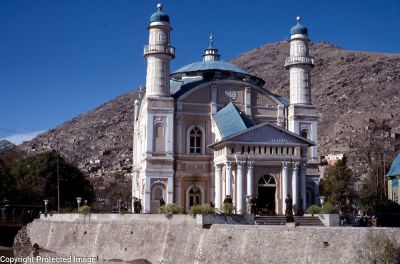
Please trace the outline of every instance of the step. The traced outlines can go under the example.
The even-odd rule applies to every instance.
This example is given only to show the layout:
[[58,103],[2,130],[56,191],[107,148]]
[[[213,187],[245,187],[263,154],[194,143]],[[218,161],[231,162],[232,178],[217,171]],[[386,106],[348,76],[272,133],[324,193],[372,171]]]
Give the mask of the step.
[[[266,215],[268,216],[256,216],[255,219],[255,224],[258,225],[284,225],[286,222],[286,217],[281,215],[279,216],[270,216]],[[305,226],[323,226],[323,224],[319,218],[318,217],[306,216],[294,216],[294,221],[300,225]]]

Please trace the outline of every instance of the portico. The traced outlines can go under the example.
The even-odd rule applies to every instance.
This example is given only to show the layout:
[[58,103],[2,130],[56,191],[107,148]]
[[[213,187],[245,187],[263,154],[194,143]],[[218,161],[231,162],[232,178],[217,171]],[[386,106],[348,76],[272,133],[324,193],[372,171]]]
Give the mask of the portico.
[[[293,200],[293,210],[296,215],[298,210],[306,208],[306,190],[307,190],[306,181],[307,147],[313,144],[313,143],[292,133],[283,135],[279,142],[272,136],[282,129],[277,126],[268,124],[254,129],[251,128],[233,136],[229,137],[210,146],[214,151],[215,181],[215,207],[221,210],[223,201],[227,194],[232,196],[237,213],[244,213],[247,209],[246,197],[255,196],[266,196],[260,193],[260,186],[275,186],[275,192],[272,199],[273,204],[269,204],[267,209],[274,208],[272,213],[279,214],[284,214],[286,208],[285,203],[285,199],[289,194]],[[259,182],[262,177],[273,179],[273,183]],[[264,142],[257,142],[257,138],[264,138]],[[250,132],[254,136],[247,136]],[[266,205],[261,204],[261,209]]]

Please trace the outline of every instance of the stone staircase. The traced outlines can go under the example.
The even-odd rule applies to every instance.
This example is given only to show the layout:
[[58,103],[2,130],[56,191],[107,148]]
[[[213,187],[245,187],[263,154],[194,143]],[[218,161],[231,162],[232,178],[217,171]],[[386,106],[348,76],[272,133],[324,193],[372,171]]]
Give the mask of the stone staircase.
[[13,247],[14,255],[17,256],[29,256],[32,254],[33,250],[31,242],[29,237],[27,233],[27,226],[23,225],[21,228],[18,232],[14,240]]
[[[286,217],[282,215],[265,215],[263,216],[258,216],[254,217],[255,223],[257,225],[285,225],[286,221]],[[324,226],[321,220],[316,216],[294,216],[294,221],[297,225],[302,226]]]

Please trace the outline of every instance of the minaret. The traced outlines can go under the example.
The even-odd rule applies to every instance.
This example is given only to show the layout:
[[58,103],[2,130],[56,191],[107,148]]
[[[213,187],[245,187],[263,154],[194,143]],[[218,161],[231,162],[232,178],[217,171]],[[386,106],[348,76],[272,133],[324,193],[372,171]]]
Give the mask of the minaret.
[[133,186],[133,197],[136,193],[142,201],[143,209],[143,213],[157,212],[158,208],[152,206],[152,195],[155,191],[155,187],[163,189],[161,193],[166,203],[174,203],[174,147],[174,99],[170,93],[170,62],[175,56],[175,48],[170,45],[170,33],[172,29],[170,25],[170,19],[168,15],[162,12],[162,4],[158,4],[156,12],[152,14],[150,18],[149,33],[149,44],[144,47],[144,56],[147,60],[146,90],[144,95],[140,97],[139,101],[135,102],[135,118],[137,118],[135,125],[136,136],[134,140],[136,155],[136,186]]
[[170,79],[170,62],[175,56],[175,48],[170,45],[170,32],[172,29],[169,22],[169,16],[162,12],[163,4],[157,4],[157,10],[150,18],[150,24],[148,28],[149,32],[149,44],[144,47],[144,56],[147,60],[146,92],[146,96],[170,96],[170,89],[169,85]]
[[[290,102],[288,118],[288,129],[292,132],[296,133],[317,143],[317,120],[316,107],[312,104],[311,93],[311,70],[315,64],[315,59],[309,55],[309,49],[308,45],[309,41],[308,36],[308,29],[300,23],[301,18],[297,16],[297,24],[291,28],[290,49],[290,56],[286,58],[285,67],[290,71]],[[308,159],[312,161],[317,161],[318,157],[317,146],[313,146],[308,154]]]
[[308,29],[300,23],[300,17],[297,17],[297,24],[291,29],[290,50],[290,57],[287,58],[285,62],[285,66],[290,72],[290,104],[302,104],[311,105],[311,70],[314,66],[314,58],[309,56],[308,41],[309,43],[308,34]]

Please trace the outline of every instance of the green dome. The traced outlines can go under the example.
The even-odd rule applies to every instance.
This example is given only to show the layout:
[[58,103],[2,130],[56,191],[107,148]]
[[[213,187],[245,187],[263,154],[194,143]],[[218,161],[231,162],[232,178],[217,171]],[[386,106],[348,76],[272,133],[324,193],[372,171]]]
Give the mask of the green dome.
[[162,12],[163,5],[161,4],[157,4],[157,11],[151,15],[150,20],[151,24],[153,22],[165,22],[169,23],[170,19],[168,15]]
[[297,23],[296,25],[292,27],[290,31],[291,35],[300,34],[308,35],[308,31],[307,27],[306,27],[300,23],[301,18],[299,17],[295,18],[297,19]]

